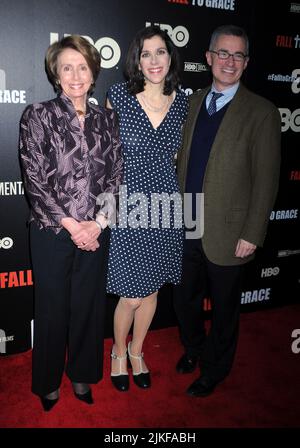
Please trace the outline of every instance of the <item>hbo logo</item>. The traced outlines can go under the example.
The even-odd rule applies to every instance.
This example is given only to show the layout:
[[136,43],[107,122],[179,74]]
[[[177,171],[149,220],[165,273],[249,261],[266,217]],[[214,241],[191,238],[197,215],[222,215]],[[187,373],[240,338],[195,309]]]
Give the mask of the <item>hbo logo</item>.
[[0,239],[0,249],[10,249],[13,245],[13,241],[12,239],[8,237],[3,237],[5,238]]
[[[92,44],[99,51],[101,58],[101,67],[108,69],[114,67],[119,62],[121,55],[121,51],[119,46],[117,42],[113,39],[109,37],[105,37],[98,39],[95,43],[90,36],[82,36]],[[59,36],[58,33],[54,33],[50,32],[50,44],[51,44],[59,40]],[[64,34],[64,37],[71,35],[69,34]]]
[[[163,30],[167,31],[173,42],[177,47],[183,47],[188,43],[189,39],[189,34],[188,30],[184,26],[180,26],[180,25],[174,28],[167,24],[163,24],[155,23],[156,24],[153,24],[158,26]],[[145,27],[151,26],[151,22],[146,22]]]
[[282,132],[286,132],[290,127],[292,131],[296,132],[300,132],[300,109],[297,109],[292,112],[289,109],[285,108],[280,108],[279,110],[281,115],[282,125]]
[[280,271],[279,267],[275,267],[273,268],[272,267],[268,268],[262,269],[261,273],[261,277],[265,277],[276,276],[278,275]]

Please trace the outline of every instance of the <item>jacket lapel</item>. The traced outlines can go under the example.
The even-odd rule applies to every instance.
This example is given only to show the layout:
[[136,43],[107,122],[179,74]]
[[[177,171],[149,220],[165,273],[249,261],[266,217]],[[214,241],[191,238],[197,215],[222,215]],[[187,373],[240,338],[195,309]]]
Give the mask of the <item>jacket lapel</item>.
[[210,158],[213,158],[216,152],[220,146],[226,147],[226,143],[232,141],[236,141],[240,139],[240,134],[243,129],[244,124],[247,119],[242,111],[244,110],[243,105],[246,99],[246,94],[247,90],[241,83],[239,88],[231,102],[223,118],[213,143],[210,155]]
[[191,99],[190,104],[189,117],[186,124],[186,134],[184,134],[188,137],[186,138],[185,145],[187,149],[187,158],[189,158],[190,150],[193,138],[194,131],[200,110],[204,99],[210,88],[206,88],[198,94],[200,95]]

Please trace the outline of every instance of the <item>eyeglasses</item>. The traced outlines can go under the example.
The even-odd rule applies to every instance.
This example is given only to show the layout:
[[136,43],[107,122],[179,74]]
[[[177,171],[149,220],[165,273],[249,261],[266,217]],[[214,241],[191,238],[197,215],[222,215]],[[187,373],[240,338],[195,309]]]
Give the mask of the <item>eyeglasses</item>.
[[217,54],[218,58],[222,60],[226,60],[230,58],[228,57],[232,57],[234,61],[239,62],[244,62],[244,61],[247,57],[248,56],[242,53],[243,52],[230,53],[226,50],[220,50],[216,51],[212,50],[208,50],[212,53],[213,53]]

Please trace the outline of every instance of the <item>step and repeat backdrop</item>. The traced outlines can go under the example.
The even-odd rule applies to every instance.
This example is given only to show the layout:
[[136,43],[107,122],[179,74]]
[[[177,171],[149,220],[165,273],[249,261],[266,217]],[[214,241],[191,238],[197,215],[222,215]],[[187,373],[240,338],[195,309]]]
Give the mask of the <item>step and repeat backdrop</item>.
[[[181,87],[187,95],[210,84],[210,74],[204,58],[211,33],[216,26],[232,23],[244,27],[250,36],[250,61],[243,80],[248,87],[274,102],[280,111],[282,119],[282,164],[280,188],[275,206],[270,216],[269,229],[264,249],[259,250],[255,261],[249,264],[241,298],[242,310],[247,311],[290,304],[299,300],[300,284],[299,264],[300,259],[299,214],[300,182],[300,100],[300,3],[280,0],[276,3],[245,0],[84,0],[0,0],[0,7],[0,230],[0,356],[22,352],[31,348],[34,303],[33,290],[34,280],[31,267],[28,242],[28,206],[24,192],[18,157],[19,120],[26,105],[34,102],[47,100],[55,96],[44,69],[45,51],[51,43],[67,34],[81,34],[94,44],[102,58],[102,68],[93,99],[103,106],[107,90],[111,84],[123,80],[123,69],[127,49],[136,32],[147,25],[157,24],[169,33],[181,56]],[[159,328],[175,324],[171,287],[165,285],[160,292],[158,309],[151,328]],[[107,296],[106,337],[111,336],[113,311],[118,298]],[[211,303],[208,298],[203,306],[209,312]]]

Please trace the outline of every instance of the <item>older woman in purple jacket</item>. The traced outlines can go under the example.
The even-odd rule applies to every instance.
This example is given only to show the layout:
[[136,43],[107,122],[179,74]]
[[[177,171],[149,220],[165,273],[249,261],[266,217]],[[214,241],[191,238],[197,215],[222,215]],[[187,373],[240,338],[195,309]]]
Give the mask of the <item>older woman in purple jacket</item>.
[[114,112],[89,103],[88,97],[94,86],[100,70],[100,56],[96,49],[80,36],[73,35],[51,45],[48,49],[46,57],[46,67],[49,78],[58,93],[56,99],[28,106],[21,119],[20,138],[20,155],[26,192],[31,206],[30,241],[35,289],[35,306],[32,391],[40,397],[44,410],[49,411],[59,400],[59,390],[65,366],[67,375],[71,381],[75,397],[89,404],[93,403],[90,384],[96,383],[102,378],[103,362],[103,328],[107,263],[108,258],[109,232],[107,225],[113,211],[112,207],[107,207],[107,201],[98,202],[99,195],[105,195],[113,200],[122,181],[123,167],[118,128]]

